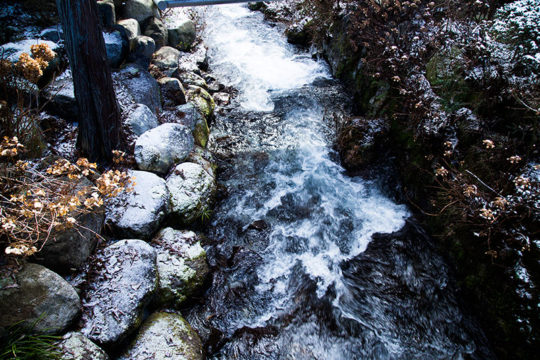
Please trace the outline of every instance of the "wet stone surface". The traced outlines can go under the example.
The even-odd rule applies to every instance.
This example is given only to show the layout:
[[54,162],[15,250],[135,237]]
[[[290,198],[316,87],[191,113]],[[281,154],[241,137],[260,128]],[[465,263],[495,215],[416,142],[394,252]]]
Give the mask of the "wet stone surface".
[[122,240],[98,252],[91,268],[88,288],[83,298],[83,311],[81,332],[91,340],[103,346],[108,347],[120,342],[129,334],[136,330],[141,323],[144,308],[150,301],[157,287],[156,256],[155,250],[148,244],[140,240]]

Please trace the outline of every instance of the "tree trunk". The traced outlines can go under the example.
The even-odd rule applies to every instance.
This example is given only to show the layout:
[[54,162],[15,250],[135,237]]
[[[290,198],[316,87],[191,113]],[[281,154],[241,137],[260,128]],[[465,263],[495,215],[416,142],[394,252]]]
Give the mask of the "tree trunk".
[[114,91],[110,68],[107,62],[106,49],[99,22],[97,5],[95,0],[56,0],[60,19],[64,30],[64,38],[73,78],[75,94],[79,109],[79,121],[77,145],[78,149],[92,161],[109,162],[112,158],[112,150],[121,148],[121,120],[119,108]]

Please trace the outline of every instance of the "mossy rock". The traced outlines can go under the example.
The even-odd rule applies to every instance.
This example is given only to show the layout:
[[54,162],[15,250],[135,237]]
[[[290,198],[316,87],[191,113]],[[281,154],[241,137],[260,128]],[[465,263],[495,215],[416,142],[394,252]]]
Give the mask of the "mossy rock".
[[189,101],[193,102],[199,111],[203,116],[207,122],[211,122],[214,116],[215,103],[211,95],[204,89],[200,87],[191,85],[188,88],[187,96]]
[[160,231],[152,243],[157,253],[157,266],[159,277],[159,295],[161,304],[172,304],[179,306],[187,299],[198,291],[204,282],[209,270],[206,260],[206,251],[202,248],[201,243],[203,236],[192,231],[187,231],[175,230],[171,228],[166,228]]
[[202,360],[204,357],[201,340],[197,334],[188,323],[181,315],[172,313],[159,312],[151,315],[142,326],[137,337],[124,354],[118,360],[139,359],[151,359],[155,360],[176,359]]

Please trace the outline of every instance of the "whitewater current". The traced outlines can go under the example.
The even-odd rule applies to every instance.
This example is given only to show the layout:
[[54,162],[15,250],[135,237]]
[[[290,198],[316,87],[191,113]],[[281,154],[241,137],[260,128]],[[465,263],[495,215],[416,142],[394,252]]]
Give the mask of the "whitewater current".
[[208,235],[208,259],[215,273],[202,302],[189,310],[187,316],[202,338],[210,359],[270,359],[461,358],[478,350],[473,333],[454,296],[444,262],[435,254],[422,230],[406,222],[410,215],[406,206],[397,203],[382,193],[375,181],[348,176],[332,147],[336,134],[336,120],[349,115],[350,100],[340,84],[333,79],[326,64],[287,43],[281,27],[267,24],[260,13],[249,11],[245,5],[211,6],[200,12],[205,24],[203,39],[208,48],[209,68],[217,80],[239,91],[231,104],[218,113],[213,124],[209,147],[220,161],[219,182],[227,192],[214,211]]

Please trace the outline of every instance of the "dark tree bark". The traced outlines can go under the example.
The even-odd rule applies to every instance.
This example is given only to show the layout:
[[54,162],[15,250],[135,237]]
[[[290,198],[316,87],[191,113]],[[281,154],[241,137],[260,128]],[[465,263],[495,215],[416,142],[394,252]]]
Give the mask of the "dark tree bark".
[[58,10],[64,33],[64,38],[73,78],[75,94],[79,109],[79,123],[77,145],[79,150],[92,161],[110,162],[112,155],[112,150],[121,148],[121,120],[119,108],[114,91],[110,68],[107,62],[107,55],[99,21],[97,5],[95,0],[56,0]]

